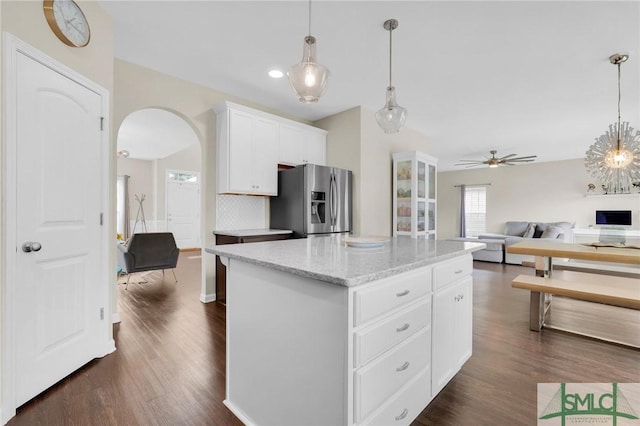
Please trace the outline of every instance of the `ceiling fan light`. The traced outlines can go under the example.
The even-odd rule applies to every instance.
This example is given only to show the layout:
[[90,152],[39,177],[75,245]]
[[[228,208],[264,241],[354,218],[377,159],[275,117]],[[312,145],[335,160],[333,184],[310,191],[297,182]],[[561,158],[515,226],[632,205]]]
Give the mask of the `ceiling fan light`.
[[383,108],[377,111],[375,115],[377,122],[384,132],[389,134],[393,133],[397,133],[404,124],[406,120],[407,112],[405,108],[398,106],[398,105],[395,99],[395,88],[392,86],[388,86],[386,93],[386,102]]

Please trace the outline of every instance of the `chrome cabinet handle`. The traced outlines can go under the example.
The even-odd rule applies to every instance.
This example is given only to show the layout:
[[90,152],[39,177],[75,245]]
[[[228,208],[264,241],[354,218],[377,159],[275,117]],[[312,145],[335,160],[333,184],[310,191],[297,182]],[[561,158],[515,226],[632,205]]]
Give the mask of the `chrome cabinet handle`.
[[408,295],[410,292],[411,291],[407,289],[399,293],[396,293],[397,298],[398,297],[402,297]]
[[400,415],[396,416],[395,419],[397,421],[399,421],[403,419],[407,416],[408,412],[408,409],[405,408]]
[[459,274],[463,272],[463,269],[458,269],[460,270],[457,270],[453,273],[455,274]]
[[23,252],[27,253],[32,252],[36,252],[40,250],[41,250],[42,246],[39,242],[29,242],[31,241],[23,243],[22,247]]
[[397,372],[401,372],[407,369],[410,365],[411,364],[407,361],[401,366],[396,368],[396,370]]
[[407,330],[408,328],[409,330],[410,325],[409,323],[405,323],[404,325],[396,329],[397,332],[402,332]]

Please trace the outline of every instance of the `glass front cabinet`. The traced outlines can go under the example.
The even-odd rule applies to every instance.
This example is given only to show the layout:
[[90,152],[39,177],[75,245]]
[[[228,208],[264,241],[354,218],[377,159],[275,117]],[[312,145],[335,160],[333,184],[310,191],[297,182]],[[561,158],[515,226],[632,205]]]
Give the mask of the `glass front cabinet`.
[[393,153],[393,235],[408,235],[414,238],[421,237],[432,239],[436,239],[436,169],[437,159],[417,151]]

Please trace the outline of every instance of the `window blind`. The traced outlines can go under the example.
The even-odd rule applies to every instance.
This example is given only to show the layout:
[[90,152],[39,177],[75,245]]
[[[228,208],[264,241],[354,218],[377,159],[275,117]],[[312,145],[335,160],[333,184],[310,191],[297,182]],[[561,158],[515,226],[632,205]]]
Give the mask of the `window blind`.
[[486,231],[486,187],[467,187],[465,190],[465,226],[466,236],[471,237],[476,237]]

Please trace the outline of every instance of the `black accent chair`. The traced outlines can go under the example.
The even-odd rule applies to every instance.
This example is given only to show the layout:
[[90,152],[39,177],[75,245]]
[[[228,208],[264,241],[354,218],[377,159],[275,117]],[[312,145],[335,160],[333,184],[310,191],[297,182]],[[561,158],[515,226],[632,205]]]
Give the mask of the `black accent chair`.
[[172,269],[173,275],[176,282],[177,280],[174,270],[177,264],[179,253],[173,234],[169,232],[157,232],[155,233],[137,233],[132,236],[127,244],[118,244],[118,266],[128,275],[125,289],[127,289],[130,278],[133,273],[155,270],[162,270],[164,279],[164,269]]

